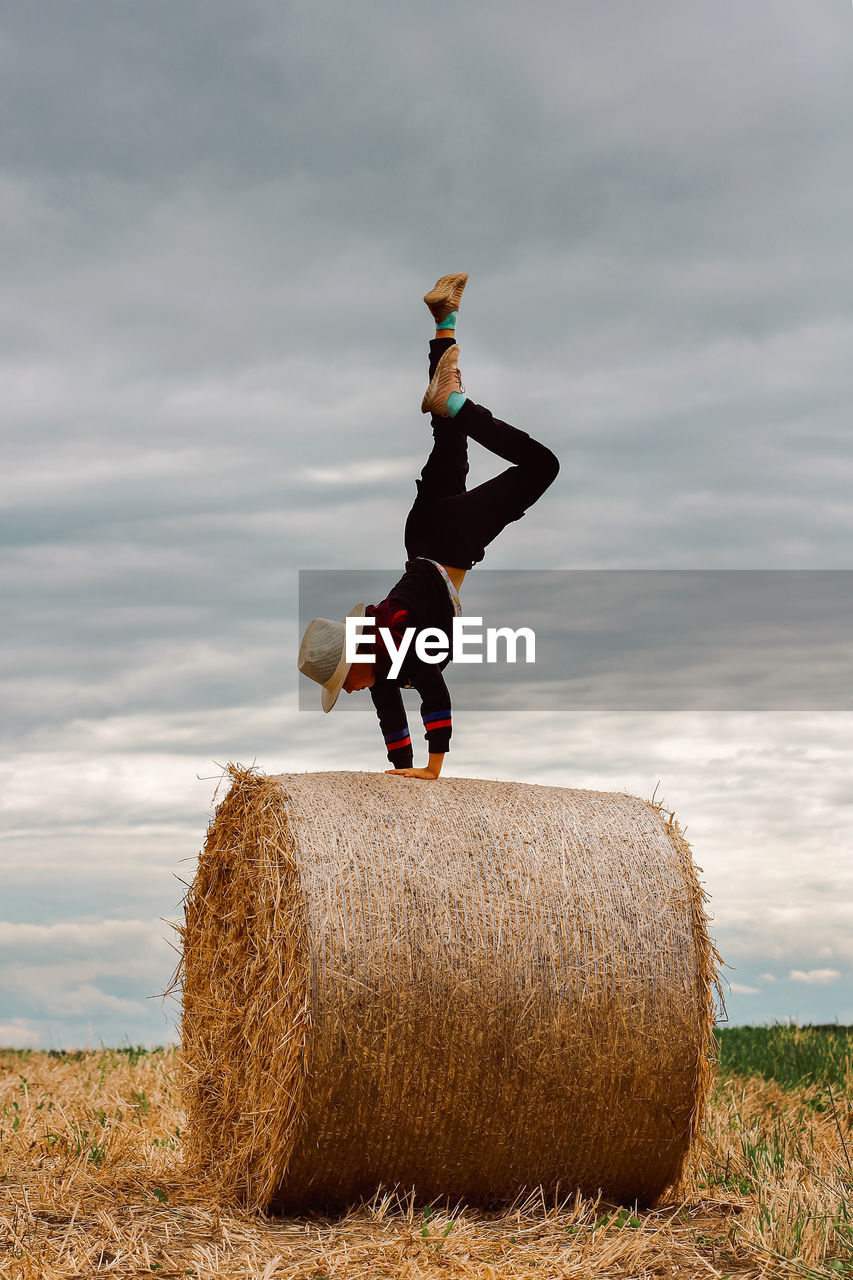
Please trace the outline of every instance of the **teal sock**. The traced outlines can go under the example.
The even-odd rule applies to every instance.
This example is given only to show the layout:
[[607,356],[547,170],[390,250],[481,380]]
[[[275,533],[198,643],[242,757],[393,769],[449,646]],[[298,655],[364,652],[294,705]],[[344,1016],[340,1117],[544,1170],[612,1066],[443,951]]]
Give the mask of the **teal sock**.
[[457,311],[453,311],[441,321],[436,321],[436,329],[440,330],[444,329],[455,330],[458,313]]
[[467,396],[463,392],[453,391],[448,397],[446,404],[447,409],[450,417],[455,417],[467,400]]

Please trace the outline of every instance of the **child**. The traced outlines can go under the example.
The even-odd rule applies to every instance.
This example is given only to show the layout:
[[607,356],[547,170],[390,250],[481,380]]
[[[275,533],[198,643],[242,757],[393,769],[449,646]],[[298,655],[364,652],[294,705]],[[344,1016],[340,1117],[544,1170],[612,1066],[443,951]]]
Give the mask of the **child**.
[[[451,736],[451,701],[442,672],[450,660],[449,654],[436,664],[421,661],[412,642],[394,679],[389,675],[393,660],[380,635],[379,627],[388,627],[398,649],[405,628],[438,628],[450,639],[453,617],[462,613],[458,594],[467,571],[484,558],[485,549],[508,523],[518,520],[555,480],[560,464],[551,451],[525,433],[493,417],[490,411],[467,398],[458,368],[459,346],[454,342],[457,313],[468,275],[459,273],[443,276],[424,299],[436,322],[435,338],[430,342],[429,384],[420,409],[431,414],[434,444],[417,484],[417,495],[406,521],[404,537],[407,558],[404,574],[378,606],[357,605],[349,615],[375,618],[375,629],[364,630],[361,647],[375,652],[375,661],[346,662],[344,650],[345,624],[325,619],[313,619],[301,640],[298,669],[322,685],[322,709],[330,712],[342,688],[348,693],[369,688],[392,767],[387,773],[432,780],[438,779]],[[467,441],[469,437],[513,465],[492,479],[466,492],[465,481],[468,470]],[[413,768],[412,745],[400,688],[418,689],[429,755],[426,768]]]

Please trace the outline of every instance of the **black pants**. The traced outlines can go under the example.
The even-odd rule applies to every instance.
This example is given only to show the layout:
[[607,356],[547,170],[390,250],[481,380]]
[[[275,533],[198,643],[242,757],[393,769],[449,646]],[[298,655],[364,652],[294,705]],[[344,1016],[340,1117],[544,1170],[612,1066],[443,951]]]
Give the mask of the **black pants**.
[[[466,570],[484,558],[485,549],[508,523],[518,520],[554,481],[560,465],[552,451],[525,433],[495,418],[490,411],[468,399],[454,418],[431,417],[435,444],[416,484],[418,493],[406,521],[404,537],[408,559],[422,556]],[[469,469],[467,447],[468,437],[513,465],[494,478],[466,492],[465,481]],[[453,344],[454,339],[435,339],[430,342],[429,375],[431,379],[442,352]]]

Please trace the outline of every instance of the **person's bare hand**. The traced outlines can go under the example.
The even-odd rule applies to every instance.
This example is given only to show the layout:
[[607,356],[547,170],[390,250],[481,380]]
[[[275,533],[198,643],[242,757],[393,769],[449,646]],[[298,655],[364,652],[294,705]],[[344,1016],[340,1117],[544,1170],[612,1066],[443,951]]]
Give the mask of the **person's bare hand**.
[[439,775],[428,768],[412,768],[402,769],[392,769],[385,771],[388,774],[432,780],[437,780]]

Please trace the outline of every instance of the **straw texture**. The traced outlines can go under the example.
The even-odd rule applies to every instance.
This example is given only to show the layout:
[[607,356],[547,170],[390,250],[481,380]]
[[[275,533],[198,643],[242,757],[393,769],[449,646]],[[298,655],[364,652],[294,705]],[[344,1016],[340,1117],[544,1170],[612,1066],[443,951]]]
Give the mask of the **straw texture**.
[[690,851],[672,815],[629,795],[450,777],[433,783],[352,772],[266,776],[231,766],[232,789],[217,809],[186,905],[182,958],[184,1083],[190,1165],[200,1177],[215,1178],[225,1199],[290,1211],[318,1204],[345,1204],[372,1195],[380,1185],[489,1205],[541,1185],[549,1195],[581,1192],[650,1204],[677,1181],[700,1128],[710,1082],[716,960]]

